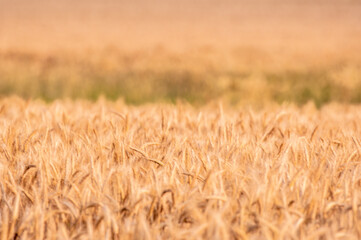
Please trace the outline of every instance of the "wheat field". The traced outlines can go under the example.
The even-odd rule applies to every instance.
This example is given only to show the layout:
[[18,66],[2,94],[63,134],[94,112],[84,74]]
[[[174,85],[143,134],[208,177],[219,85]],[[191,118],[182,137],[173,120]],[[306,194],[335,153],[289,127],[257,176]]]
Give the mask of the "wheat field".
[[12,97],[0,100],[0,199],[0,231],[2,240],[9,239],[357,239],[361,237],[360,213],[361,181],[360,154],[361,148],[361,106],[330,104],[318,109],[312,103],[301,107],[290,105],[274,105],[261,109],[227,107],[219,103],[196,108],[184,103],[173,105],[152,104],[139,106],[128,106],[121,101],[111,102],[101,99],[96,102],[61,100],[49,103]]

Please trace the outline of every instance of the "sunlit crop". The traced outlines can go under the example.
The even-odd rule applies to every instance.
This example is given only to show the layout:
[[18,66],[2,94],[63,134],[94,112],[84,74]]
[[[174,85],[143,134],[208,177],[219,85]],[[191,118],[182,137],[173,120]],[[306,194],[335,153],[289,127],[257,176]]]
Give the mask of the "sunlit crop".
[[360,161],[361,141],[361,108],[357,106],[328,105],[318,110],[311,104],[301,107],[291,105],[273,106],[261,109],[227,107],[220,104],[209,104],[197,109],[186,104],[129,106],[120,101],[111,103],[101,99],[95,103],[83,101],[58,101],[48,104],[36,101],[26,101],[16,98],[5,98],[0,101],[0,225],[1,239],[323,239],[359,239],[361,235],[360,221],[361,173]]

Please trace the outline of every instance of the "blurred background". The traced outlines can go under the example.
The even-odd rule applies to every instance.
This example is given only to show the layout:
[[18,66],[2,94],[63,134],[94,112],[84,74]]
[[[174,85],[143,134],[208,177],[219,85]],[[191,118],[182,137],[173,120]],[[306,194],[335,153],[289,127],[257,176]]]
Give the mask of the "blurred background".
[[150,102],[174,102],[180,100],[199,105],[220,99],[234,105],[240,104],[263,105],[270,103],[293,102],[300,105],[312,101],[318,106],[334,101],[350,103],[361,103],[361,2],[354,0],[287,0],[156,0],[106,0],[102,1],[90,0],[71,1],[67,0],[0,0],[0,96],[18,95],[25,98],[38,98],[50,101],[60,98],[83,98],[96,100],[100,95],[112,100],[120,98],[130,104],[140,104]]

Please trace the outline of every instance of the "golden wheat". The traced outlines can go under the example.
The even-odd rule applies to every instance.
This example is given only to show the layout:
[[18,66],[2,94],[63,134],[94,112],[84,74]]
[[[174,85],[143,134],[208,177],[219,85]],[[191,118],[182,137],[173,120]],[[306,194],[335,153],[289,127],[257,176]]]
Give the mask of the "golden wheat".
[[93,103],[82,101],[57,101],[50,104],[34,101],[26,101],[16,98],[5,98],[0,101],[0,223],[1,239],[254,239],[359,239],[361,235],[361,170],[360,166],[361,142],[361,107],[355,106],[328,105],[318,111],[312,104],[300,108],[293,106],[270,106],[261,110],[226,108],[215,104],[196,109],[185,104],[163,105],[128,106],[120,102],[108,102],[103,100]]

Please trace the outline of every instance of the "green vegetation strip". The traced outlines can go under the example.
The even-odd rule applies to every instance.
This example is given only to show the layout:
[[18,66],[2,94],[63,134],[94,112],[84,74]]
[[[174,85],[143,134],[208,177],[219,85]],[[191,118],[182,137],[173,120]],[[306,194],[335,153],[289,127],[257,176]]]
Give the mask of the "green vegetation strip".
[[96,100],[102,95],[111,100],[122,98],[127,104],[140,104],[150,102],[174,102],[180,99],[196,105],[201,105],[211,100],[222,99],[232,104],[246,103],[255,104],[262,104],[268,102],[293,102],[301,105],[311,100],[318,106],[334,101],[352,103],[361,103],[361,67],[356,65],[342,64],[326,68],[314,69],[271,71],[251,71],[239,70],[225,71],[221,69],[204,69],[200,71],[172,68],[157,70],[150,68],[137,69],[125,66],[105,67],[100,64],[92,64],[85,62],[79,62],[59,61],[55,59],[35,60],[31,58],[13,58],[9,59],[3,57],[0,61],[0,96],[18,95],[25,98],[39,98],[49,101],[61,98],[82,98]]

